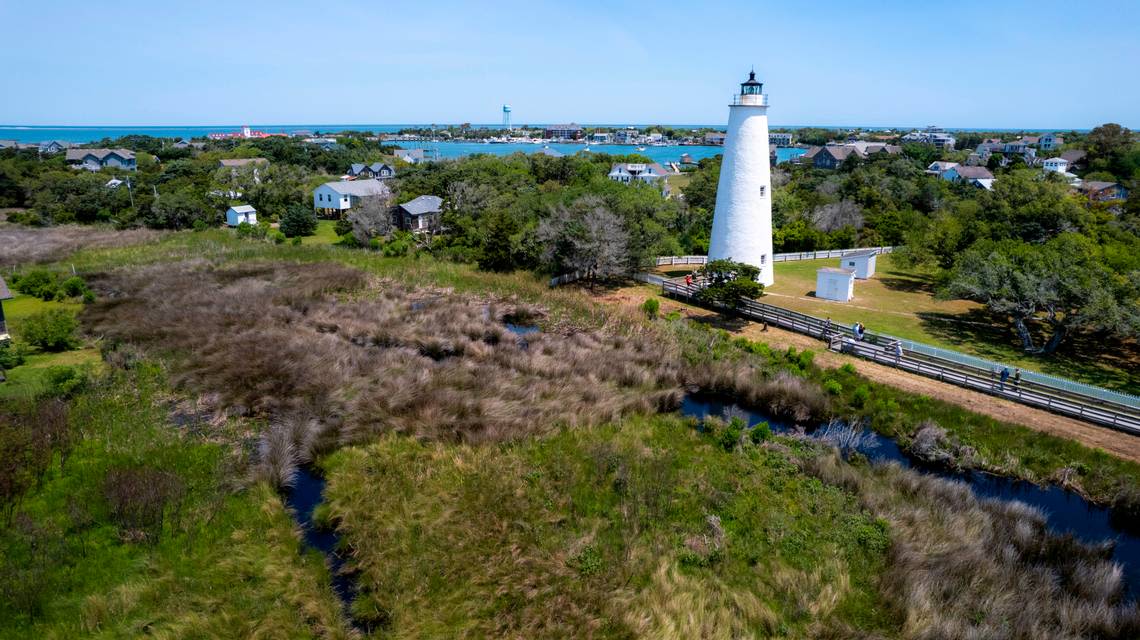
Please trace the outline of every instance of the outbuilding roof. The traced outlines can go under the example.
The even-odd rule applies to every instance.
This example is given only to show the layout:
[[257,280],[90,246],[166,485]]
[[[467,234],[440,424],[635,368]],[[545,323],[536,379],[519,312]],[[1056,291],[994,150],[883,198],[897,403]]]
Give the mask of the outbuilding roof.
[[229,208],[237,213],[256,213],[256,209],[251,205],[236,205]]
[[855,271],[851,269],[840,268],[834,267],[821,267],[816,271],[819,272],[833,274],[837,274],[853,276],[855,275]]
[[400,204],[400,208],[410,215],[417,216],[432,213],[437,213],[441,211],[442,200],[440,197],[432,195],[422,195],[406,203]]
[[992,179],[994,176],[987,168],[979,166],[959,166],[954,168],[959,177],[966,179]]

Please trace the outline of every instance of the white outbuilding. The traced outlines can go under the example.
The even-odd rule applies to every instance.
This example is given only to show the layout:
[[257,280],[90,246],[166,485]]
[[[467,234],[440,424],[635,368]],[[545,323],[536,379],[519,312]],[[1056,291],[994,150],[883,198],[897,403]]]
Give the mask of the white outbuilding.
[[815,294],[817,298],[843,302],[850,301],[853,297],[855,271],[851,269],[823,267],[817,270],[817,281]]
[[256,210],[252,205],[236,205],[229,207],[226,213],[226,224],[231,227],[236,227],[243,222],[252,225],[257,225]]
[[840,260],[840,268],[844,269],[853,270],[857,279],[868,279],[875,274],[877,252],[873,250],[868,250],[849,254],[844,256]]

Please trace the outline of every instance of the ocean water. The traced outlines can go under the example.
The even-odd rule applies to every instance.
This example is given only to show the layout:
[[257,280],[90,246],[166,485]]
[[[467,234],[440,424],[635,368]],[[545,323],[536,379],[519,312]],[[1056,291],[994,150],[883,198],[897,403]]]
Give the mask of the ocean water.
[[[234,131],[238,129],[217,126],[123,127],[16,127],[0,127],[0,139],[13,139],[23,142],[34,142],[48,140],[60,140],[77,143],[86,143],[129,135],[147,135],[156,137],[185,138],[202,137],[210,133]],[[723,148],[718,146],[688,146],[646,147],[643,152],[633,145],[596,145],[551,143],[548,147],[568,156],[587,150],[614,155],[639,154],[649,157],[652,161],[664,164],[679,161],[682,154],[687,154],[697,161],[723,153]],[[504,155],[520,152],[529,154],[542,150],[544,145],[510,143],[504,144],[488,144],[477,142],[400,142],[400,147],[412,149],[425,149],[433,159],[452,159],[480,153]],[[382,133],[393,133],[406,128],[424,126],[398,124],[388,125],[303,125],[257,126],[251,128],[269,133],[292,133],[299,131],[330,133],[349,130]],[[777,149],[777,163],[785,162],[806,151],[792,147]],[[474,125],[480,127],[501,128],[501,125]],[[683,125],[687,128],[699,128],[701,125]]]

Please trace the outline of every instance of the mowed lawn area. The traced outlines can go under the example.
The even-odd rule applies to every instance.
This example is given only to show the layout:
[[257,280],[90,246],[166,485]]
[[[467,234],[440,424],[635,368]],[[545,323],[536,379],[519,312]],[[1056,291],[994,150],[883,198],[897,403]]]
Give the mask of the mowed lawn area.
[[339,239],[335,232],[336,221],[332,220],[319,220],[314,235],[302,237],[302,245],[319,244],[335,244]]
[[[5,372],[8,381],[0,383],[0,398],[31,397],[43,390],[46,384],[46,375],[50,367],[67,365],[72,366],[80,365],[101,366],[101,359],[98,349],[86,346],[83,348],[56,353],[42,352],[33,348],[28,351],[25,363]],[[21,325],[27,317],[48,309],[61,308],[77,313],[82,306],[78,303],[64,302],[47,302],[31,296],[16,294],[14,298],[3,302],[5,316],[10,332],[18,342],[21,337]]]
[[[897,265],[890,255],[878,256],[875,276],[868,280],[855,280],[855,298],[846,304],[814,298],[817,268],[839,266],[839,258],[776,263],[775,284],[766,290],[763,302],[823,318],[830,317],[834,322],[849,326],[858,321],[870,330],[1003,362],[1030,370],[1061,376],[1140,395],[1140,350],[1135,343],[1122,343],[1108,349],[1099,339],[1073,337],[1051,356],[1036,356],[1024,353],[1015,333],[1006,323],[992,317],[981,304],[960,300],[935,300],[933,273]],[[682,274],[681,267],[666,268],[670,274]]]

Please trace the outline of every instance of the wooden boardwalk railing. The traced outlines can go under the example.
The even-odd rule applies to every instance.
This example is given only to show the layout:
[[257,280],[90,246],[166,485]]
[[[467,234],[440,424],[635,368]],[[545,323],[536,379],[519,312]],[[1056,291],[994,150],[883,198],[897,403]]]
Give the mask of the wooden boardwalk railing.
[[[1107,392],[1099,395],[1119,395],[1120,401],[1106,399],[1046,381],[1023,380],[1015,385],[1011,379],[1002,383],[993,369],[984,369],[961,362],[905,348],[899,356],[894,346],[898,338],[867,332],[861,340],[856,340],[851,329],[809,315],[754,301],[745,301],[734,311],[748,318],[821,339],[827,344],[828,348],[945,382],[1140,436],[1140,406],[1128,402],[1129,396]],[[664,295],[689,301],[695,300],[700,285],[687,285],[681,280],[661,279]]]

